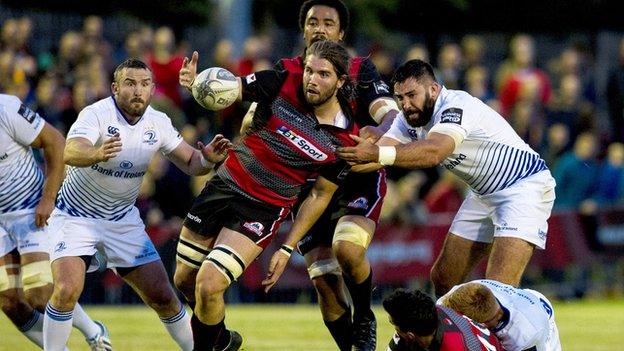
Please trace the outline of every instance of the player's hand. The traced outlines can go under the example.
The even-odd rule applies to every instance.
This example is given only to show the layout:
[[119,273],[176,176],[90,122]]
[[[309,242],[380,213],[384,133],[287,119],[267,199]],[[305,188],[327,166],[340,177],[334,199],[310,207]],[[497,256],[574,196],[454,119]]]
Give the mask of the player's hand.
[[225,138],[222,134],[217,134],[208,145],[203,144],[201,141],[197,141],[197,145],[205,159],[212,163],[217,163],[223,161],[227,155],[227,150],[233,146],[229,139]]
[[378,141],[384,134],[384,133],[379,127],[373,126],[366,126],[362,128],[361,128],[359,132],[359,136],[370,141],[372,143],[374,143]]
[[98,162],[103,162],[107,161],[112,158],[116,157],[122,148],[121,138],[119,133],[116,133],[110,138],[103,142],[103,144],[99,147],[98,152]]
[[189,60],[188,56],[184,58],[182,66],[179,72],[179,84],[189,90],[191,89],[192,84],[197,74],[198,51],[194,51],[190,60]]
[[48,224],[48,220],[54,208],[55,204],[54,199],[50,199],[43,197],[39,202],[35,209],[35,224],[38,228],[42,228]]
[[377,162],[379,155],[379,147],[366,139],[355,135],[350,135],[351,139],[357,142],[357,145],[353,146],[341,147],[337,148],[337,155],[341,158],[347,161],[352,165],[373,162]]
[[289,260],[290,256],[286,255],[282,250],[277,250],[273,255],[270,261],[266,278],[261,283],[264,288],[266,294],[277,282],[281,276]]

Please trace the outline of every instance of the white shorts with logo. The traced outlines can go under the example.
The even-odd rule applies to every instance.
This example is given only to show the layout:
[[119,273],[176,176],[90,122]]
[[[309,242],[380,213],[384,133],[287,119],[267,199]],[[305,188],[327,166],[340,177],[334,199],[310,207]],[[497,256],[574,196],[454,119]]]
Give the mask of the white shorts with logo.
[[144,225],[140,217],[138,209],[134,207],[128,214],[118,221],[77,217],[72,216],[58,209],[54,211],[50,220],[50,228],[52,248],[50,254],[52,261],[62,257],[94,256],[87,271],[91,272],[98,269],[99,263],[94,255],[98,250],[107,261],[107,268],[122,267],[135,267],[161,259],[152,242],[145,231]]
[[35,208],[0,214],[0,257],[4,256],[16,248],[20,254],[24,254],[36,252],[49,253],[49,236],[47,227],[39,228],[35,225]]
[[555,181],[548,169],[521,180],[509,187],[487,195],[478,195],[472,192],[466,197],[454,219],[450,228],[450,232],[466,239],[479,242],[491,243],[494,237],[516,237],[534,244],[541,249],[545,248],[548,225],[547,221],[550,216],[555,198]]

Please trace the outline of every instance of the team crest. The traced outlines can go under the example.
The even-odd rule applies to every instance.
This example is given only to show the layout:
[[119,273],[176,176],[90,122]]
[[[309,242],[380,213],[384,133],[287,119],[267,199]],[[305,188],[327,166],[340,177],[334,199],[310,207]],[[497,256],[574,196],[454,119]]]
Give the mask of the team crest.
[[144,132],[143,137],[143,143],[147,143],[148,145],[152,145],[159,141],[158,140],[156,136],[156,132],[153,130],[148,130]]
[[418,139],[418,133],[416,129],[408,129],[408,133],[412,139]]
[[257,222],[245,222],[243,225],[243,227],[259,236],[261,236],[263,232],[264,227],[261,223]]
[[112,136],[118,133],[119,132],[119,128],[112,126],[108,126],[107,130],[108,136]]
[[61,241],[57,243],[55,247],[54,252],[61,252],[68,248],[67,247],[66,243],[63,241]]
[[364,197],[360,197],[350,202],[349,203],[347,206],[348,208],[363,209],[367,209],[368,207],[368,200]]

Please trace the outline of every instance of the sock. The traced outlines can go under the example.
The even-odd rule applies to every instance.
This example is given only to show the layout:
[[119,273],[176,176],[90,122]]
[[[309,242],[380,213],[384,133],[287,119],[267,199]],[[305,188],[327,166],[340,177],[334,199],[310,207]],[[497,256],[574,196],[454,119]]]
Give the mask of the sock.
[[367,278],[362,282],[358,284],[353,281],[349,278],[343,275],[344,280],[352,299],[354,310],[354,321],[358,316],[366,315],[372,313],[371,308],[372,282],[372,268]]
[[32,314],[27,323],[18,328],[26,337],[34,343],[41,348],[43,348],[43,321],[44,319],[40,312],[34,309],[33,310]]
[[175,341],[182,351],[193,351],[193,333],[191,327],[191,318],[186,312],[185,308],[182,305],[180,311],[174,316],[167,318],[161,318],[161,321],[164,325],[170,335]]
[[73,310],[69,311],[59,311],[47,303],[46,308],[43,325],[43,337],[44,349],[47,351],[57,351],[64,350],[71,332],[73,315]]
[[72,322],[73,326],[80,330],[81,332],[87,339],[92,338],[97,334],[101,332],[100,328],[86,313],[79,304],[76,304],[74,308],[73,314],[73,318]]
[[344,314],[334,321],[324,321],[327,328],[341,351],[347,351],[351,350],[352,344],[351,338],[352,330],[352,325],[350,311],[344,312]]
[[198,319],[196,315],[193,315],[191,319],[191,324],[193,333],[194,345],[194,350],[199,351],[209,351],[213,350],[213,348],[220,334],[226,330],[225,328],[224,319],[219,323],[215,325],[207,325],[203,323]]

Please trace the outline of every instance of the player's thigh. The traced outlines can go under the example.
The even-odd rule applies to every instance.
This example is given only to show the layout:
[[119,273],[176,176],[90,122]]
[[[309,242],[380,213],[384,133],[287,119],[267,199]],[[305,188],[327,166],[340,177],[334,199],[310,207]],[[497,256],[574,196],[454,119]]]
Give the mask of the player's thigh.
[[51,266],[49,259],[49,254],[46,252],[32,252],[23,254],[20,256],[21,270],[21,277],[23,289],[27,300],[36,308],[43,308],[52,293],[53,287],[53,280]]
[[0,257],[0,306],[13,305],[23,298],[21,287],[20,272],[20,260],[19,255],[15,249],[9,252],[4,254]]
[[204,236],[197,233],[186,227],[182,227],[179,240],[176,249],[176,264],[175,281],[182,283],[194,280],[197,272],[208,255],[214,243],[216,236]]
[[216,239],[214,246],[207,258],[203,263],[197,275],[197,283],[196,294],[205,295],[211,295],[217,293],[222,293],[230,284],[238,279],[253,260],[262,252],[263,248],[258,245],[250,238],[246,235],[228,228],[223,228]]
[[449,232],[446,237],[441,251],[432,268],[432,278],[443,281],[447,284],[454,285],[463,281],[477,264],[485,257],[487,256],[490,250],[490,244],[488,243],[473,241]]
[[371,241],[375,231],[376,223],[372,219],[357,215],[346,215],[339,219],[335,229],[332,244],[335,254],[341,262],[346,261],[358,261],[364,259],[366,251]]
[[495,237],[489,258],[486,273],[486,279],[496,280],[509,285],[518,286],[520,282],[523,273],[534,251],[535,245],[523,239],[512,237]]

